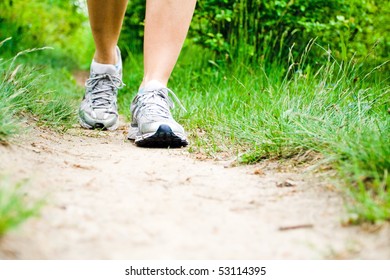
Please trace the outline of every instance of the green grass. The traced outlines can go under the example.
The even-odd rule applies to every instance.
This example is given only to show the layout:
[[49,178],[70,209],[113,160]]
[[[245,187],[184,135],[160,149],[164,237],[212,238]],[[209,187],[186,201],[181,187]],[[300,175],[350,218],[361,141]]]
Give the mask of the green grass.
[[[388,175],[390,167],[390,114],[390,89],[386,64],[374,69],[366,69],[364,61],[356,61],[338,62],[329,53],[324,51],[328,63],[314,67],[305,64],[306,53],[297,59],[290,57],[288,63],[278,62],[252,66],[239,63],[229,66],[214,60],[207,61],[207,54],[196,49],[185,48],[174,72],[169,86],[175,91],[187,109],[187,114],[178,107],[174,112],[175,116],[186,128],[190,136],[190,151],[204,153],[211,157],[215,157],[222,153],[238,157],[240,162],[244,164],[255,163],[265,159],[283,160],[297,157],[309,151],[322,155],[322,162],[338,171],[338,178],[349,199],[348,208],[353,215],[352,223],[364,221],[390,220],[390,179]],[[121,112],[128,115],[128,107],[142,77],[142,58],[138,56],[130,56],[125,69],[125,82],[128,86],[121,94]],[[282,64],[291,66],[283,69]]]
[[35,53],[40,51],[41,61],[50,57],[50,50],[27,50],[10,57],[2,56],[0,62],[0,102],[2,105],[0,109],[0,141],[5,142],[9,140],[11,136],[20,131],[20,124],[26,117],[34,120],[36,124],[49,126],[58,130],[65,130],[76,122],[76,101],[82,97],[82,90],[76,86],[72,79],[69,69],[61,65],[56,68],[51,65],[40,64],[28,59],[30,52],[34,52],[34,56],[38,61],[39,57]]
[[23,193],[23,189],[27,182],[22,181],[15,183],[11,183],[9,178],[4,176],[0,176],[0,237],[10,230],[16,227],[28,219],[37,215],[42,205],[42,202],[33,202],[33,203],[29,200],[25,199],[25,195]]

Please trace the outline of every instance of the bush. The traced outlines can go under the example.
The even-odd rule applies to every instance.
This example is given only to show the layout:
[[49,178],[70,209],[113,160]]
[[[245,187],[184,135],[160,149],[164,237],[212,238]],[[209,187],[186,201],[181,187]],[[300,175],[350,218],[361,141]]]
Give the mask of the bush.
[[54,53],[58,53],[71,59],[70,63],[74,65],[86,63],[90,63],[91,51],[93,51],[91,34],[87,22],[87,18],[86,14],[79,5],[79,1],[47,0],[2,0],[0,3],[0,41],[12,36],[13,40],[3,47],[2,51],[12,54],[26,49],[47,46],[55,48]]
[[[318,37],[317,43],[322,46],[336,51],[334,55],[346,61],[356,53],[360,56],[366,56],[372,47],[377,43],[376,54],[382,61],[388,58],[389,43],[386,38],[386,17],[390,6],[388,1],[362,0],[345,1],[341,0],[313,0],[309,1],[297,0],[266,1],[262,0],[209,0],[207,1],[200,1],[192,24],[191,35],[194,41],[226,57],[233,59],[246,59],[257,60],[264,57],[270,60],[287,56],[290,47],[295,43],[294,55],[301,53],[311,39]],[[318,57],[323,51],[319,49],[312,51],[312,57]]]
[[[129,51],[138,53],[142,52],[143,44],[144,27],[145,11],[145,0],[133,0],[129,2],[128,7],[126,12],[120,39],[119,45],[121,49],[126,49]],[[124,53],[122,54],[125,56],[128,54]]]
[[[390,2],[382,0],[312,0],[308,1],[300,0],[284,0],[276,1],[254,0],[204,0],[198,2],[189,35],[189,39],[215,53],[218,61],[240,61],[258,63],[264,60],[270,61],[281,60],[286,61],[291,47],[295,45],[292,52],[295,56],[301,53],[311,39],[317,38],[316,43],[324,48],[333,50],[332,54],[335,58],[347,61],[353,56],[361,58],[371,54],[371,60],[375,58],[374,63],[382,62],[388,59],[390,43],[386,37],[388,33],[387,15],[389,14]],[[145,0],[134,0],[129,2],[129,7],[126,16],[122,38],[124,44],[132,50],[141,50],[142,44]],[[308,59],[312,62],[319,62],[320,58],[326,59],[321,48],[313,48]]]

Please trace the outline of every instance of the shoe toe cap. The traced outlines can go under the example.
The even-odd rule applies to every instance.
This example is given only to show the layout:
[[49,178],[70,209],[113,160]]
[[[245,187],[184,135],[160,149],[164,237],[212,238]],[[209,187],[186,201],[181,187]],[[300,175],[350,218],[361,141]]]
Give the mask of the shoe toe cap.
[[165,126],[169,126],[173,133],[175,133],[184,134],[184,130],[182,126],[179,124],[175,122],[168,122],[158,121],[160,122],[155,122],[143,123],[140,127],[140,133],[143,134],[152,133],[157,131],[162,125]]

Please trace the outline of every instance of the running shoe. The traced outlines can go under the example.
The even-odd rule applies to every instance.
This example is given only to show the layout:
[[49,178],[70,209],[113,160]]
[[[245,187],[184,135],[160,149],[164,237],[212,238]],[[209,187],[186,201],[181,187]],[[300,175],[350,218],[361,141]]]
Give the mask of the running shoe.
[[124,86],[122,79],[122,64],[120,51],[117,46],[118,63],[116,65],[102,64],[92,61],[90,76],[86,83],[86,91],[79,109],[79,121],[81,126],[88,129],[93,129],[98,128],[110,130],[115,130],[118,126],[118,116],[117,99],[118,89]]
[[169,95],[173,96],[177,103],[185,110],[175,94],[169,89],[156,80],[152,80],[144,87],[146,88],[141,89],[135,97],[131,105],[130,109],[132,116],[132,121],[130,125],[128,137],[130,140],[134,140],[136,145],[142,147],[170,147],[175,148],[187,146],[188,142],[183,127],[174,120],[170,111],[170,109],[174,109],[174,104]]

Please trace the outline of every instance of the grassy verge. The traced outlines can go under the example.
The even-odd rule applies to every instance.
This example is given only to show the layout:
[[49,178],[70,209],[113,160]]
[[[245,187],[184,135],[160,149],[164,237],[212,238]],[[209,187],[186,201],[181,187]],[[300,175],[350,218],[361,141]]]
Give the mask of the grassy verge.
[[[72,78],[68,68],[60,66],[56,67],[49,65],[42,64],[43,58],[49,59],[51,50],[28,50],[17,54],[13,57],[9,58],[0,57],[0,102],[2,105],[0,109],[0,141],[5,142],[20,129],[20,124],[25,117],[32,117],[38,125],[46,125],[59,130],[64,130],[75,122],[76,115],[75,114],[76,102],[82,94],[79,88],[72,82]],[[35,62],[28,57],[32,51],[41,53],[40,57],[35,55],[37,61],[41,57],[41,64]],[[42,52],[48,53],[49,55],[42,54]]]
[[[322,163],[337,170],[340,183],[350,199],[349,209],[353,215],[352,223],[364,221],[390,220],[390,176],[388,175],[390,167],[390,114],[390,88],[385,65],[372,69],[366,69],[364,62],[349,61],[341,62],[334,60],[329,52],[323,52],[327,62],[315,68],[305,64],[305,54],[297,60],[290,57],[288,69],[282,69],[280,63],[251,66],[243,64],[236,64],[229,67],[204,59],[204,53],[188,49],[183,52],[169,85],[184,103],[188,113],[175,109],[175,115],[189,132],[191,140],[190,151],[204,153],[210,156],[214,156],[220,153],[239,156],[239,161],[246,165],[270,158],[280,160],[288,159],[312,151],[322,155]],[[125,81],[128,86],[122,96],[122,112],[128,115],[128,106],[141,78],[142,70],[141,58],[130,56],[125,69]]]
[[[2,53],[0,61],[0,144],[8,143],[14,136],[24,132],[21,125],[25,119],[33,119],[35,124],[48,126],[61,132],[76,122],[75,105],[75,100],[79,100],[81,95],[80,89],[76,87],[68,69],[61,64],[64,59],[59,59],[57,65],[46,64],[44,60],[54,62],[50,58],[50,50],[37,50],[31,55],[29,50],[13,55]],[[26,198],[22,190],[25,184],[24,182],[13,183],[6,177],[0,175],[0,236],[38,213],[42,202],[32,203]],[[35,52],[49,52],[48,56],[44,54],[39,55]]]

